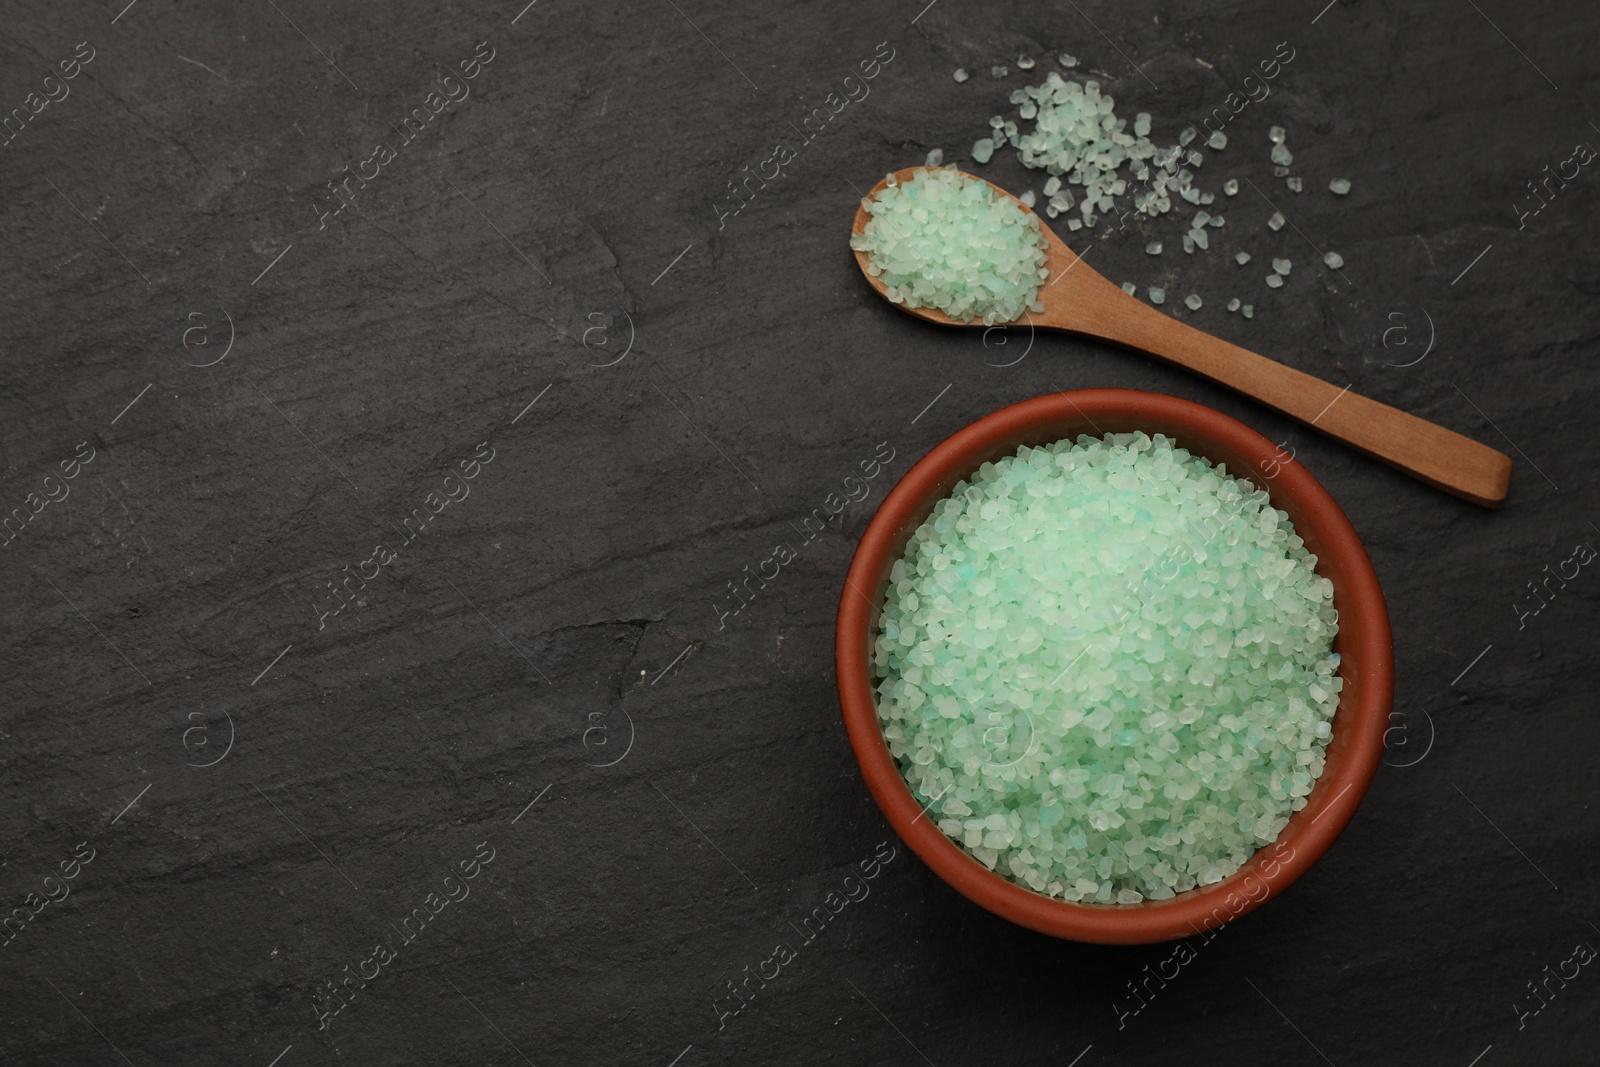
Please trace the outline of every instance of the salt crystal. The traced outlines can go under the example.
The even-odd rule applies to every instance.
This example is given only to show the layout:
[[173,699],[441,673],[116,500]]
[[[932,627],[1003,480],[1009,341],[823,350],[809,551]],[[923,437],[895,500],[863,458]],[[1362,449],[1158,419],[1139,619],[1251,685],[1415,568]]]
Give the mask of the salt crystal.
[[[1281,833],[1317,783],[1342,685],[1331,644],[1338,627],[1330,584],[1265,492],[1158,437],[1124,433],[1024,448],[978,469],[935,506],[895,564],[873,640],[875,703],[888,750],[930,823],[990,870],[1032,891],[1089,905],[1137,905],[1220,882]],[[1044,595],[1058,619],[1041,635],[1039,605]],[[1161,545],[1135,551],[1162,530]]]
[[891,301],[911,307],[935,307],[957,321],[1011,322],[1035,305],[1042,279],[1047,276],[1045,242],[1037,217],[984,183],[949,168],[917,169],[907,182],[890,185],[876,194],[864,231],[850,238],[851,249],[867,253],[869,272],[880,278]]

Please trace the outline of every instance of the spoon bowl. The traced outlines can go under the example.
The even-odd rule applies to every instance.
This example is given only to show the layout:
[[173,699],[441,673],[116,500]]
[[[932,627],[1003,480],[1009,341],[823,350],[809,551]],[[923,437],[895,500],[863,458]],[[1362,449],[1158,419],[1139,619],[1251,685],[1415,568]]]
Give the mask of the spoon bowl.
[[[1089,336],[1126,346],[1181,366],[1242,393],[1353,448],[1433,486],[1484,507],[1497,508],[1505,501],[1511,470],[1510,457],[1466,437],[1216,338],[1148,306],[1090,267],[1039,219],[1046,246],[1048,277],[1038,291],[1043,313],[1024,313],[1031,325]],[[852,232],[861,235],[872,216],[865,205],[893,180],[904,184],[929,167],[900,169],[873,187],[856,212]],[[896,304],[902,311],[938,325],[983,326],[981,322],[960,322],[936,309]],[[869,285],[888,300],[884,280],[868,272],[869,254],[856,250],[855,257]],[[984,182],[995,193],[1009,198],[1032,216],[1032,209],[992,183]]]

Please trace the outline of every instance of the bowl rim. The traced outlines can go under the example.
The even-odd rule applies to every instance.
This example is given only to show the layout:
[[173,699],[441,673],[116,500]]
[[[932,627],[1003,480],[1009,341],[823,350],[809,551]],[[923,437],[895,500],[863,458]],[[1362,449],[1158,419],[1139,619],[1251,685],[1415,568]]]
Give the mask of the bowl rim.
[[[1141,944],[1172,940],[1215,929],[1257,908],[1293,883],[1323,855],[1347,824],[1377,771],[1393,693],[1393,652],[1388,613],[1376,574],[1355,529],[1324,487],[1296,460],[1246,424],[1204,405],[1164,394],[1122,389],[1083,389],[1034,397],[995,411],[956,431],[919,460],[888,493],[861,537],[841,590],[835,650],[837,684],[846,730],[869,790],[897,834],[938,876],[974,903],[1021,926],[1062,938],[1104,944]],[[868,658],[878,599],[908,537],[950,488],[986,461],[1033,443],[1099,433],[1101,424],[1163,433],[1208,460],[1222,454],[1229,473],[1267,489],[1274,505],[1289,513],[1297,532],[1318,557],[1317,571],[1334,580],[1341,676],[1345,678],[1322,773],[1303,807],[1272,844],[1259,849],[1233,876],[1165,900],[1126,905],[1086,905],[1044,896],[990,871],[937,828],[911,793],[888,750],[877,717]],[[1058,434],[1057,426],[1091,426]]]

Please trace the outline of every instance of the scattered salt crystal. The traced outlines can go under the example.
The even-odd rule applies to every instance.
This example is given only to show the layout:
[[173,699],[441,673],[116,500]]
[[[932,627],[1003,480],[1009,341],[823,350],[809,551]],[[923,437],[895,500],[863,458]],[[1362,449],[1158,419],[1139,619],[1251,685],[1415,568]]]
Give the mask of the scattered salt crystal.
[[1200,249],[1205,250],[1209,248],[1209,238],[1205,231],[1197,228],[1191,231],[1189,235],[1193,241]]
[[1268,287],[1276,289],[1283,285],[1283,278],[1274,273],[1268,275],[1265,280]]
[[1225,134],[1220,130],[1213,133],[1207,141],[1208,147],[1214,150],[1221,150],[1225,148],[1228,140]]
[[1348,194],[1351,188],[1351,184],[1349,180],[1341,178],[1335,178],[1330,181],[1329,186],[1330,191],[1336,195],[1342,196]]
[[1138,113],[1135,118],[1134,132],[1137,137],[1147,137],[1151,129],[1151,116],[1147,113]]
[[1270,229],[1274,231],[1280,230],[1284,225],[1286,221],[1284,216],[1280,212],[1274,211],[1267,223]]
[[1242,266],[1250,262],[1251,257],[1247,252],[1239,251],[1234,257],[1238,265]]
[[1009,72],[1008,67],[1001,65],[991,66],[990,72],[992,77],[996,79],[1002,79],[1008,76]]
[[1269,140],[1275,144],[1282,144],[1286,139],[1286,131],[1284,127],[1276,125],[1269,127]]
[[1336,270],[1342,268],[1344,261],[1343,257],[1337,252],[1330,251],[1324,255],[1324,261],[1328,267]]
[[1199,310],[1202,306],[1202,299],[1196,294],[1190,293],[1184,300],[1185,305],[1191,310]]
[[1223,189],[1225,195],[1232,197],[1238,193],[1240,187],[1237,179],[1229,179],[1224,182]]
[[1286,276],[1290,274],[1292,265],[1291,261],[1286,258],[1274,258],[1272,261],[1273,270],[1278,274]]
[[1124,292],[1130,295],[1134,295],[1137,290],[1137,285],[1132,282],[1124,282],[1121,286]]
[[1293,158],[1292,152],[1282,143],[1278,143],[1273,146],[1270,154],[1271,162],[1278,166],[1286,167],[1292,164]]
[[1016,61],[1016,65],[1019,69],[1024,71],[1033,69],[1036,65],[1034,59],[1026,55],[1021,55]]
[[1157,287],[1150,287],[1148,290],[1148,296],[1152,304],[1159,305],[1164,303],[1166,295],[1164,289]]
[[941,165],[943,161],[943,149],[935,147],[929,151],[925,159],[925,165],[932,167]]
[[1163,250],[1163,246],[1161,242],[1157,240],[1153,240],[1148,242],[1145,248],[1146,253],[1150,255],[1160,255]]
[[1303,191],[1303,181],[1301,177],[1297,176],[1291,176],[1286,179],[1286,184],[1289,189],[1294,192],[1299,193]]
[[1060,65],[1065,68],[1073,68],[1077,67],[1079,62],[1077,58],[1067,53],[1061,53],[1058,58]]
[[953,80],[958,83],[966,82],[969,78],[969,73],[963,68],[957,68],[953,74]]
[[1253,305],[1243,305],[1241,310],[1244,317],[1247,319],[1253,318]]
[[1036,204],[1036,195],[1034,191],[1030,189],[1025,191],[1019,198],[1020,202],[1031,209]]
[[1226,307],[1228,312],[1235,312],[1240,308],[1241,304],[1240,300],[1237,298],[1231,298]]
[[995,147],[994,142],[988,138],[983,138],[974,142],[970,154],[974,161],[981,164],[989,162],[992,157]]

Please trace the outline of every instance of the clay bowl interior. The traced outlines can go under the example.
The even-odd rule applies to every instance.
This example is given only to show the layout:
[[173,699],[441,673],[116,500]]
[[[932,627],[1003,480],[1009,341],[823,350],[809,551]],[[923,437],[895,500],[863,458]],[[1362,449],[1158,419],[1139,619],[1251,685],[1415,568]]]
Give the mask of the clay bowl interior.
[[[861,538],[842,592],[836,635],[837,679],[848,736],[874,798],[900,836],[941,878],[977,904],[1013,922],[1057,937],[1108,944],[1140,944],[1176,939],[1218,927],[1259,906],[1295,881],[1322,855],[1348,822],[1377,769],[1393,693],[1393,655],[1387,611],[1374,570],[1352,526],[1327,492],[1306,469],[1246,425],[1209,408],[1171,396],[1127,390],[1097,389],[1057,393],[1012,405],[963,428],[928,453],[893,487]],[[1340,629],[1334,644],[1345,683],[1325,754],[1325,767],[1308,798],[1274,843],[1260,850],[1228,879],[1160,901],[1123,905],[1080,904],[1041,895],[986,869],[937,828],[907,787],[884,741],[876,713],[870,655],[892,564],[940,499],[984,463],[1012,454],[1022,445],[1038,446],[1087,433],[1095,436],[1136,430],[1165,434],[1187,449],[1268,490],[1273,504],[1287,513],[1333,588]]]

